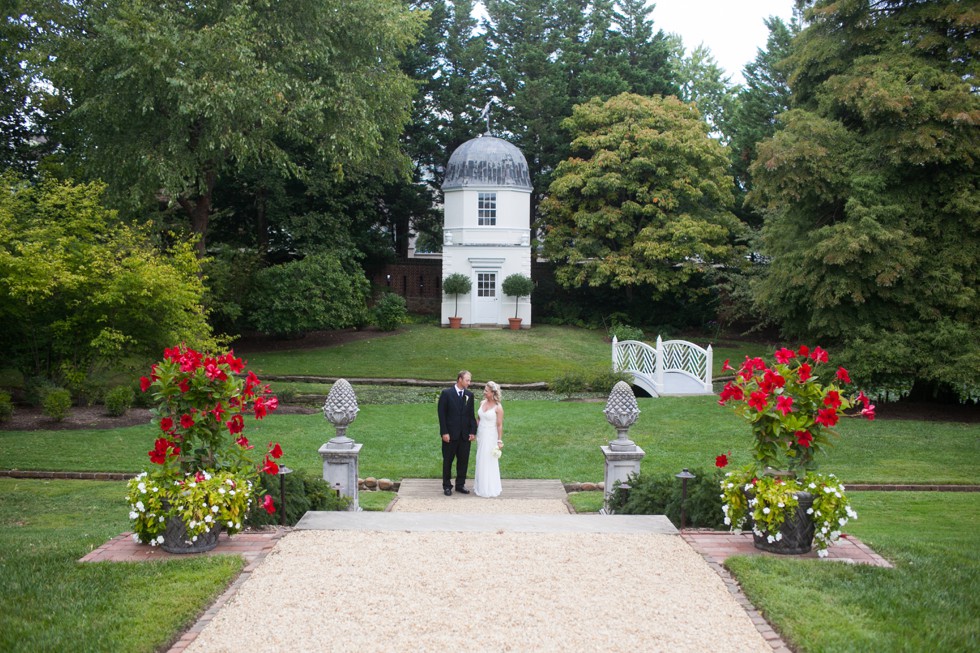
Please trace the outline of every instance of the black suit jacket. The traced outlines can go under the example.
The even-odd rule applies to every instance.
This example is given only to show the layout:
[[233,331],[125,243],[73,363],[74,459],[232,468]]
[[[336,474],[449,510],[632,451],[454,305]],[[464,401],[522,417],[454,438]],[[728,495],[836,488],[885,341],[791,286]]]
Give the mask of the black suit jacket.
[[440,395],[438,403],[438,410],[440,430],[440,439],[443,434],[449,433],[451,441],[461,438],[468,439],[469,435],[475,434],[476,430],[475,404],[473,393],[468,390],[464,391],[462,400],[458,396],[456,387],[452,386],[443,390]]

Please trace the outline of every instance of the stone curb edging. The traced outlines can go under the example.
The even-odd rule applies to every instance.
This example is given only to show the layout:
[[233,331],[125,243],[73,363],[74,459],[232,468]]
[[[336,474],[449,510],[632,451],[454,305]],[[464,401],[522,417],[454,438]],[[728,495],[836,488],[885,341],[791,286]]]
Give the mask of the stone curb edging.
[[[336,383],[339,379],[343,378],[352,384],[363,385],[406,386],[440,388],[447,387],[447,381],[436,381],[412,379],[331,377],[308,375],[263,375],[263,380],[302,383]],[[549,385],[545,382],[534,382],[530,383],[499,383],[501,389],[510,390],[548,391]],[[482,388],[484,384],[474,381],[472,386]]]
[[123,481],[131,479],[139,475],[134,472],[127,473],[101,472],[73,472],[53,471],[17,470],[0,470],[0,477],[31,479],[85,480],[114,481]]

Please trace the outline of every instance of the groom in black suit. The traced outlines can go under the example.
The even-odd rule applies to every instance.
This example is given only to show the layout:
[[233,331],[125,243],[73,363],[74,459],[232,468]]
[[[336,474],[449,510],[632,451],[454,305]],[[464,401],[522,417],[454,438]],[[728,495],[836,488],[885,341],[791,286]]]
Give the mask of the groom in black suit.
[[442,444],[443,466],[443,487],[445,496],[451,496],[453,490],[451,481],[452,461],[456,458],[456,491],[463,494],[470,494],[465,485],[471,442],[475,439],[476,425],[474,398],[468,388],[471,382],[471,373],[464,370],[459,372],[456,383],[441,392],[438,403],[438,411]]

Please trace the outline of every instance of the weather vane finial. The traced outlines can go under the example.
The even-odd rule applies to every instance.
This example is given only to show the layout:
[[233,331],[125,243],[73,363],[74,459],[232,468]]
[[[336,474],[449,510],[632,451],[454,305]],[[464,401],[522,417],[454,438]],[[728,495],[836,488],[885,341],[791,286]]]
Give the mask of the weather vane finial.
[[492,97],[486,104],[482,110],[480,116],[480,120],[486,120],[486,134],[489,135],[490,133],[490,109],[496,98]]

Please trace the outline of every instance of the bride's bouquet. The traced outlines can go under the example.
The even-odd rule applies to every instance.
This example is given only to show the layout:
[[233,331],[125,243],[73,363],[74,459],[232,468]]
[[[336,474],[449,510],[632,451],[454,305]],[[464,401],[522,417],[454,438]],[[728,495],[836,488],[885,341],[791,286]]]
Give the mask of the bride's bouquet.
[[502,451],[503,450],[498,447],[496,447],[492,450],[492,454],[495,459],[500,459],[502,455]]

